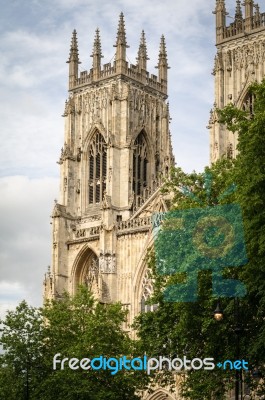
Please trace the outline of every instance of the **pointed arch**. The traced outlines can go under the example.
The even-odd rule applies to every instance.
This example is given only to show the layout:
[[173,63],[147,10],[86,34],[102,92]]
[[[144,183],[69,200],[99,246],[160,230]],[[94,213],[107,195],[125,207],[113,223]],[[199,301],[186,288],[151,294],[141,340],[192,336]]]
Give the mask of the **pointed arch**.
[[132,190],[136,196],[141,196],[145,188],[147,188],[150,184],[150,151],[147,142],[146,135],[143,129],[138,135],[134,141],[133,146],[133,157],[132,180]]
[[75,260],[73,265],[71,277],[72,285],[72,294],[76,293],[78,286],[82,284],[87,286],[94,294],[95,296],[99,297],[100,286],[99,277],[99,258],[97,254],[88,246],[84,246],[78,254]]
[[129,143],[130,146],[134,146],[134,144],[138,136],[141,134],[143,135],[147,144],[148,150],[150,154],[151,157],[154,157],[154,153],[152,141],[148,132],[145,128],[141,128],[143,129],[138,130],[133,134]]
[[91,137],[89,142],[87,143],[86,154],[84,158],[85,164],[85,175],[87,178],[87,183],[86,204],[88,205],[99,204],[103,199],[104,193],[106,189],[107,173],[107,145],[105,141],[104,136],[96,129]]
[[176,400],[176,399],[175,395],[174,398],[167,390],[160,388],[156,390],[155,391],[155,392],[146,397],[145,400]]
[[151,294],[152,288],[148,281],[148,272],[147,261],[146,256],[147,258],[148,251],[153,245],[153,239],[152,230],[150,229],[148,236],[146,239],[146,243],[138,263],[136,267],[135,273],[133,281],[134,305],[133,307],[136,315],[142,311],[150,311],[148,310],[142,310],[145,306],[144,302],[148,299],[148,293]]
[[254,107],[255,95],[252,93],[248,91],[245,96],[242,102],[242,107],[241,107],[244,111],[248,112],[251,116],[254,114]]
[[97,124],[93,124],[93,125],[89,130],[84,140],[84,149],[83,147],[84,152],[86,152],[91,141],[97,132],[99,132],[103,137],[105,142],[107,143],[107,135],[106,131],[104,127],[101,123],[95,123]]
[[253,82],[254,81],[248,80],[247,80],[238,97],[236,101],[236,106],[241,109],[243,109],[243,106],[249,94],[249,89]]

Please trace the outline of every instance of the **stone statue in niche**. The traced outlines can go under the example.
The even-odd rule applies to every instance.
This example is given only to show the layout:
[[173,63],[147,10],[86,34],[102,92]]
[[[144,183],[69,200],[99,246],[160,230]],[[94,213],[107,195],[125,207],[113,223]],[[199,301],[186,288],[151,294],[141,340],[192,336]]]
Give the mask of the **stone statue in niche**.
[[98,296],[100,295],[99,284],[99,261],[97,257],[93,256],[90,261],[88,269],[86,272],[84,279],[85,284],[89,289],[92,293]]

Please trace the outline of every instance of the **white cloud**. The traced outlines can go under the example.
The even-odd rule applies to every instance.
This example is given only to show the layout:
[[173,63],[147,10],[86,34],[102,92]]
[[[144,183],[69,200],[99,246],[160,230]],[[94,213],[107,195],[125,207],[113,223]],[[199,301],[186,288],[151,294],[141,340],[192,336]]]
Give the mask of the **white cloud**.
[[5,315],[7,310],[14,310],[20,301],[21,302],[25,297],[29,297],[26,289],[21,283],[22,282],[16,282],[0,281],[0,319],[4,318]]
[[[20,299],[22,300],[22,294],[27,300],[40,305],[42,293],[42,283],[45,271],[50,262],[51,255],[50,250],[51,235],[50,226],[50,218],[54,198],[57,197],[58,187],[58,179],[50,178],[29,179],[22,176],[0,178],[0,213],[1,221],[0,244],[0,284],[7,281],[9,286],[5,286],[13,296],[16,292],[19,284]],[[0,296],[0,302],[5,304],[8,297],[6,291],[6,296]]]

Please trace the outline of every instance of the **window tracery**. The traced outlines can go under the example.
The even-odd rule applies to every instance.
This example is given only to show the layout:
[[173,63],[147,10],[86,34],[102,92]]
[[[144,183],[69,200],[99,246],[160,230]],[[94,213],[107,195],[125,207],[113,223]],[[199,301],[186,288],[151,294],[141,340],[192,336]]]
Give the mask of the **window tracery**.
[[158,304],[147,304],[148,301],[151,297],[153,293],[153,281],[151,277],[151,273],[149,269],[146,269],[146,270],[142,283],[142,287],[141,306],[141,312],[145,312],[154,311],[158,308]]
[[137,137],[134,143],[133,158],[133,190],[136,196],[141,195],[147,186],[148,180],[148,157],[147,144],[143,132],[141,132]]
[[107,157],[106,144],[102,135],[98,131],[94,136],[91,143],[89,147],[88,154],[89,159],[88,166],[88,176],[89,180],[88,185],[88,204],[94,204],[99,203],[103,200],[103,196],[106,188],[107,166]]

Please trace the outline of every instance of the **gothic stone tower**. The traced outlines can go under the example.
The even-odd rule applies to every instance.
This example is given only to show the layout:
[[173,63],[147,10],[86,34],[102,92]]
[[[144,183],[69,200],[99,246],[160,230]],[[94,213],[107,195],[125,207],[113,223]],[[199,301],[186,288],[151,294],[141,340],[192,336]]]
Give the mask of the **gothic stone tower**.
[[225,4],[225,0],[216,0],[216,7],[214,13],[216,16],[216,41],[217,53],[215,59],[213,74],[215,78],[215,99],[214,106],[210,113],[209,130],[210,128],[210,156],[212,163],[222,156],[235,157],[237,154],[237,135],[227,131],[225,127],[217,122],[216,108],[224,108],[227,104],[232,103],[241,108],[252,112],[253,100],[248,92],[249,87],[253,81],[259,82],[264,78],[265,72],[265,13],[260,13],[259,5],[253,3],[253,0],[245,0],[244,5],[245,10],[243,15],[240,0],[236,0],[236,8],[234,20],[227,27],[226,22],[227,14]]
[[92,69],[78,73],[79,57],[76,31],[73,32],[69,60],[69,97],[65,105],[65,137],[60,159],[60,197],[54,208],[52,216],[53,236],[52,265],[51,270],[46,274],[44,289],[46,298],[60,297],[64,290],[74,294],[79,284],[87,284],[102,302],[121,301],[124,306],[129,309],[129,323],[140,310],[152,289],[150,283],[144,260],[147,248],[152,241],[151,229],[151,214],[155,211],[166,211],[166,204],[160,193],[161,179],[167,175],[168,170],[174,163],[169,128],[169,111],[167,101],[167,74],[168,66],[165,39],[161,38],[158,61],[158,77],[147,72],[147,51],[144,31],[141,35],[136,65],[129,65],[126,58],[127,45],[123,14],[120,14],[116,44],[115,61],[101,66],[102,53],[99,31],[96,30],[92,55]]

